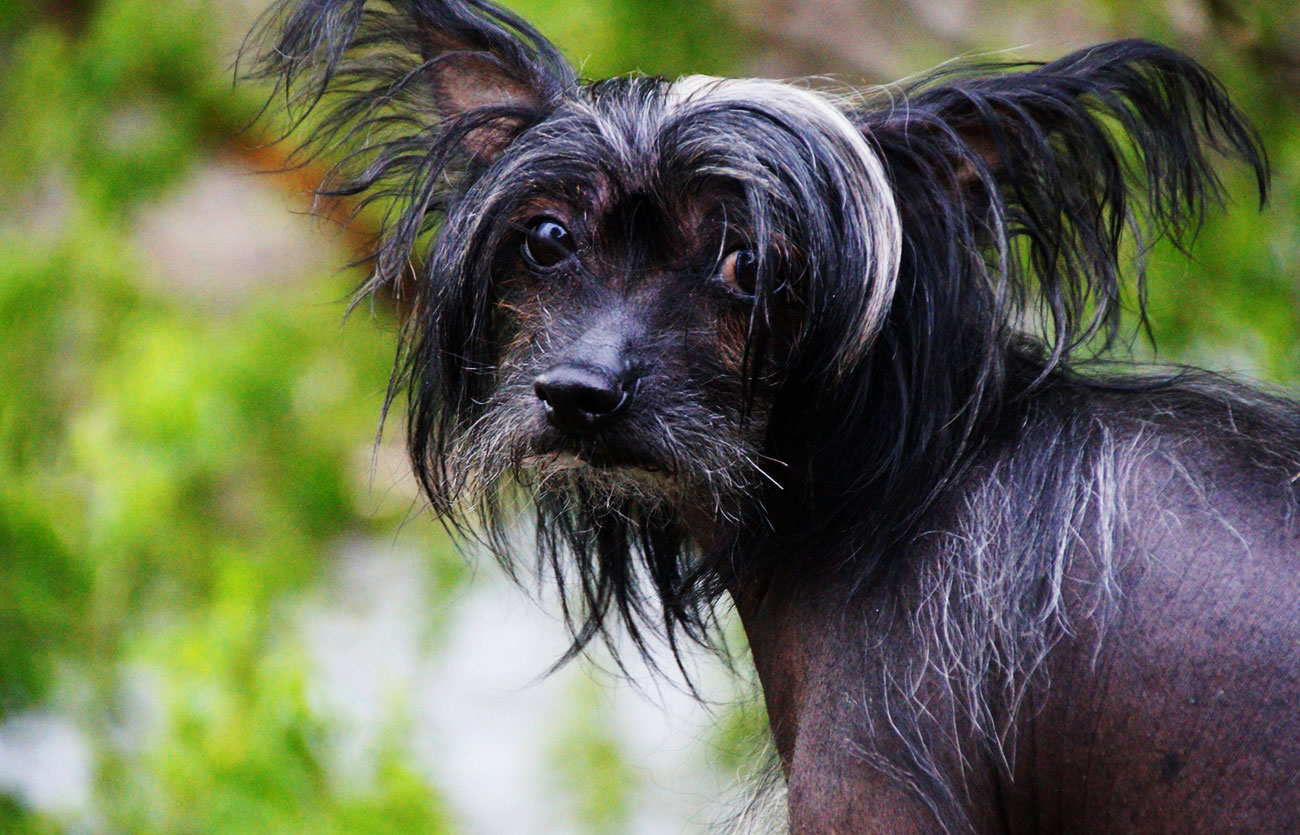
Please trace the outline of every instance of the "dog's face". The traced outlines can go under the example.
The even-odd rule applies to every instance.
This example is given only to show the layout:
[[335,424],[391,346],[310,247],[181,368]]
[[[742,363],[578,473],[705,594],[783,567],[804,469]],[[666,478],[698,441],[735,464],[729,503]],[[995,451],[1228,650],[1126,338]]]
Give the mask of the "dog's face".
[[[775,82],[696,79],[623,79],[577,88],[510,141],[471,135],[493,158],[439,231],[431,261],[438,281],[456,277],[435,316],[412,321],[428,351],[454,358],[444,377],[474,390],[433,392],[415,411],[460,407],[414,432],[438,434],[433,451],[445,491],[463,498],[497,493],[505,481],[597,508],[670,512],[687,523],[692,537],[709,538],[715,525],[738,522],[765,486],[784,475],[766,453],[767,417],[820,309],[855,310],[859,319],[849,351],[862,350],[882,313],[894,271],[893,209],[878,162],[859,132],[826,98]],[[829,287],[859,287],[857,296]]]
[[639,641],[638,623],[703,638],[710,603],[741,569],[732,547],[747,530],[770,530],[767,496],[782,489],[789,471],[772,443],[775,415],[805,408],[810,380],[831,383],[865,356],[888,311],[898,270],[901,226],[880,157],[841,106],[827,96],[779,82],[689,77],[675,81],[635,77],[583,84],[562,56],[525,22],[484,0],[433,0],[410,4],[282,0],[263,22],[274,43],[260,67],[307,110],[330,100],[308,143],[345,154],[321,192],[392,203],[375,256],[373,284],[396,288],[405,314],[392,395],[408,395],[407,440],[415,472],[437,513],[463,531],[474,530],[507,563],[519,544],[510,533],[521,498],[536,510],[537,554],[560,587],[577,649],[602,633],[611,614]]
[[321,193],[389,204],[370,285],[396,288],[407,313],[390,397],[406,392],[412,465],[435,509],[456,526],[472,510],[498,556],[509,557],[513,498],[528,497],[537,510],[538,555],[560,585],[577,650],[619,619],[639,641],[638,624],[705,635],[710,603],[820,539],[840,543],[845,564],[904,540],[993,425],[1002,403],[1038,385],[1083,347],[1115,336],[1121,315],[1121,241],[1131,225],[1153,238],[1194,229],[1217,186],[1206,148],[1247,159],[1264,187],[1266,169],[1255,135],[1204,68],[1153,43],[1117,42],[1026,71],[947,72],[877,102],[844,102],[798,86],[759,80],[629,78],[583,84],[563,57],[528,24],[486,0],[280,0],[264,22],[269,48],[258,69],[307,111],[331,99],[307,145],[344,155]]

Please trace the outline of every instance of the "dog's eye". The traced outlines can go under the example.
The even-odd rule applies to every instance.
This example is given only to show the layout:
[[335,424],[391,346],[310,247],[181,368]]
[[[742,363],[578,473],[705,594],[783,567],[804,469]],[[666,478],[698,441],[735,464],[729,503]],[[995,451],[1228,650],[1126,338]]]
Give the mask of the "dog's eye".
[[720,267],[718,278],[729,290],[740,296],[751,297],[756,294],[758,277],[758,258],[752,250],[738,249],[726,256]]
[[533,266],[542,269],[549,269],[558,265],[570,257],[575,249],[572,235],[565,227],[551,219],[541,219],[531,224],[523,241],[522,250],[525,259]]

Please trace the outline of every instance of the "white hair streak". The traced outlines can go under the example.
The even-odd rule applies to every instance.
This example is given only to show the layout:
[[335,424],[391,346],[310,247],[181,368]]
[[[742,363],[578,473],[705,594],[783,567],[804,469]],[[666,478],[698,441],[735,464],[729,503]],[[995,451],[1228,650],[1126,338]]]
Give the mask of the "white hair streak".
[[858,227],[868,231],[872,256],[869,274],[863,277],[870,289],[868,306],[854,347],[858,354],[868,348],[888,312],[897,283],[902,251],[902,223],[882,158],[861,129],[850,120],[841,98],[832,93],[808,88],[791,82],[756,78],[723,78],[692,74],[678,79],[668,91],[669,110],[705,103],[715,104],[720,101],[753,102],[798,116],[802,120],[821,127],[826,137],[841,145],[845,152],[843,159],[861,186],[859,192],[845,196],[854,203],[845,207],[858,217]]

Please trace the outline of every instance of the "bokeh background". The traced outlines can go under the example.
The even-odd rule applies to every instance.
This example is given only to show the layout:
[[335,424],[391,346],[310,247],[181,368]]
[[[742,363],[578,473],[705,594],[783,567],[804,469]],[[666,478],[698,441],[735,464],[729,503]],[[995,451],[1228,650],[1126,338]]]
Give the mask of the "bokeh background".
[[[0,0],[0,833],[171,833],[692,832],[727,824],[739,806],[745,781],[761,763],[761,717],[747,679],[704,657],[696,669],[708,698],[695,702],[670,680],[634,671],[635,686],[609,673],[600,656],[538,680],[566,642],[552,610],[456,552],[425,513],[406,473],[397,430],[374,441],[396,324],[382,300],[344,320],[346,298],[361,276],[340,266],[366,247],[366,220],[345,231],[304,216],[311,173],[252,174],[277,167],[284,151],[265,147],[268,126],[242,131],[262,100],[259,89],[232,85],[231,61],[265,0]],[[1274,202],[1258,215],[1243,171],[1224,172],[1236,204],[1210,220],[1189,258],[1161,249],[1152,260],[1150,306],[1161,356],[1245,373],[1294,389],[1300,370],[1300,11],[1294,0],[638,0],[513,0],[592,78],[617,73],[830,74],[853,84],[892,81],[955,56],[1002,51],[1045,59],[1100,39],[1141,34],[1182,48],[1212,67],[1260,128],[1276,169]]]

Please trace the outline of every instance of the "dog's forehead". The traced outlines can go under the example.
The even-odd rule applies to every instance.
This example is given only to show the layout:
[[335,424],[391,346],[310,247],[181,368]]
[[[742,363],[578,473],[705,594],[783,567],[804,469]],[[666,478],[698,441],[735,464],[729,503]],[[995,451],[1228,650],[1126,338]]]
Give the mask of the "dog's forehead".
[[629,240],[666,244],[659,250],[689,247],[700,257],[722,237],[749,241],[770,252],[783,239],[800,252],[809,273],[828,283],[850,281],[855,293],[865,289],[858,331],[865,347],[888,307],[898,275],[902,244],[902,224],[882,158],[838,101],[822,92],[778,81],[691,76],[674,81],[637,77],[595,82],[564,99],[547,118],[523,133],[475,189],[462,218],[470,230],[486,228],[488,218],[507,218],[516,225],[553,213],[592,240],[621,244]]
[[[727,183],[751,186],[772,178],[772,171],[790,172],[809,163],[809,134],[815,134],[839,153],[818,158],[816,166],[841,164],[874,174],[882,170],[876,154],[833,96],[799,86],[765,79],[688,76],[676,80],[642,77],[624,77],[590,83],[562,102],[518,150],[532,162],[528,181],[547,189],[557,189],[596,203],[617,193],[650,193],[680,199],[702,194],[695,186],[708,182],[725,188]],[[881,186],[885,177],[868,177]]]

